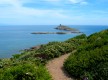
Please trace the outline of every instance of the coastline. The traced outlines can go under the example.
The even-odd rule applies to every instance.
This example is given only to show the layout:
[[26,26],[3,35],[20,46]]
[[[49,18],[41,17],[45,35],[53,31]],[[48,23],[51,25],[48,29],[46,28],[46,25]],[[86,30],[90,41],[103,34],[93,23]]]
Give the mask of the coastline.
[[[9,58],[13,55],[15,54],[19,54],[21,50],[27,49],[31,47],[36,45],[45,44],[49,42],[56,41],[63,41],[73,37],[74,36],[78,34],[65,34],[61,35],[57,34],[59,35],[55,34],[41,34],[43,35],[38,34],[34,35],[36,34],[31,34],[31,33],[36,31],[36,32],[40,31],[39,32],[43,31],[41,32],[53,32],[60,31],[53,28],[57,25],[49,26],[39,26],[33,25],[35,26],[23,26],[24,28],[21,32],[19,30],[23,29],[22,28],[22,26],[20,26],[19,25],[17,30],[16,28],[16,31],[13,28],[13,26],[8,26],[7,29],[4,29],[4,31],[1,31],[2,35],[1,33],[0,39],[1,37],[0,41],[1,43],[0,54],[0,58]],[[87,25],[84,26],[80,25],[70,25],[70,27],[76,28],[82,32],[83,32],[87,35],[89,35],[93,33],[97,32],[101,30],[107,29],[108,27],[108,26],[96,25],[93,26],[89,25],[85,26]],[[13,29],[13,30],[12,32],[10,29]],[[7,30],[8,28],[8,31],[5,31]]]
[[24,51],[30,51],[37,50],[44,44],[41,45],[33,46],[27,49],[21,50]]

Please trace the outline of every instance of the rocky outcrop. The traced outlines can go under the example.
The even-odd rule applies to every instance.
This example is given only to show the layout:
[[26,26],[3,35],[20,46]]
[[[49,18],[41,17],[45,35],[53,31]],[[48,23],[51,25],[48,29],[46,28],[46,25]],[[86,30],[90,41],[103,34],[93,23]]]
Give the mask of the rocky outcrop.
[[73,32],[78,31],[79,31],[79,30],[72,28],[71,28],[67,26],[62,25],[60,24],[59,26],[54,29],[60,30],[69,31],[75,31]]
[[61,30],[63,31],[57,32],[34,32],[30,34],[66,34],[79,33],[83,33],[76,29],[72,28],[71,28],[67,26],[62,25],[60,24],[59,26],[54,29]]

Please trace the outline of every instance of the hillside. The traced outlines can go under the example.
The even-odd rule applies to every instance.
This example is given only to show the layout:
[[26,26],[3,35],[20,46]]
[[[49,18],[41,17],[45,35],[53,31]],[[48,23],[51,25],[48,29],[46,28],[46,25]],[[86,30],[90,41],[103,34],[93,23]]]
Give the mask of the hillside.
[[88,78],[88,80],[108,80],[108,30],[104,30],[102,31],[97,33],[91,34],[93,35],[88,36],[86,40],[82,42],[82,44],[77,48],[77,52],[73,54],[72,53],[66,61],[65,60],[64,67],[66,70],[70,75],[78,78],[78,77],[82,79]]
[[[28,49],[24,50],[21,54],[17,54],[13,55],[13,57],[9,59],[0,59],[0,80],[20,80],[18,79],[23,80],[52,80],[52,79],[49,73],[45,67],[46,63],[50,60],[51,60],[60,56],[71,52],[77,48],[78,44],[75,43],[77,42],[75,42],[72,44],[71,44],[67,41],[63,42],[50,42],[47,44],[42,45]],[[80,42],[83,40],[79,41],[76,38],[75,41],[76,41]],[[82,36],[83,35],[85,38],[85,35],[82,34],[82,35],[79,35]],[[73,37],[72,39],[74,39]]]

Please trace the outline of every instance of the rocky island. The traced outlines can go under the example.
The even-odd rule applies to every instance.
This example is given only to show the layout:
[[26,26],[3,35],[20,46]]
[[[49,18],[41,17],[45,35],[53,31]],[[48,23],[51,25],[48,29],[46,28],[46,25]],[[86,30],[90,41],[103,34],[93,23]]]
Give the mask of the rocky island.
[[53,29],[62,30],[58,32],[34,32],[30,34],[66,34],[79,33],[83,33],[78,30],[73,28],[71,28],[67,26],[61,25],[61,24],[57,27]]
[[71,28],[67,26],[63,25],[60,24],[59,26],[54,29],[60,30],[69,31],[75,31],[73,32],[78,31],[76,32],[80,31],[74,28]]
[[30,33],[33,34],[70,34],[70,32],[32,32],[34,33]]

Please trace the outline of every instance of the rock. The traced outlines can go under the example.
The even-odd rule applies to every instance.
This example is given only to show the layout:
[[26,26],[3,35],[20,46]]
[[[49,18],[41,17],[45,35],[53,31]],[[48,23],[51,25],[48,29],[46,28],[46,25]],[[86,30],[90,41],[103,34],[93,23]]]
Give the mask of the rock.
[[59,26],[54,29],[60,30],[71,31],[79,31],[77,29],[71,28],[67,26],[65,26],[60,24]]

